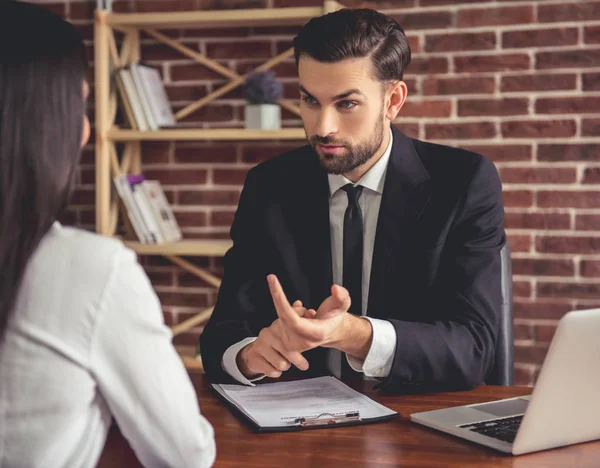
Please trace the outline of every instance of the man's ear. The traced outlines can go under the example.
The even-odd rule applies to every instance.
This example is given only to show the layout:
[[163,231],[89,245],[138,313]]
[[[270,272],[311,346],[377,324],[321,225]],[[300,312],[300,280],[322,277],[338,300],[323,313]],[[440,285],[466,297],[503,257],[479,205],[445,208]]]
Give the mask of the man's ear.
[[385,111],[385,115],[388,120],[393,121],[395,120],[400,110],[403,106],[406,100],[408,93],[407,84],[403,81],[397,81],[387,85],[386,93],[386,102],[387,106]]

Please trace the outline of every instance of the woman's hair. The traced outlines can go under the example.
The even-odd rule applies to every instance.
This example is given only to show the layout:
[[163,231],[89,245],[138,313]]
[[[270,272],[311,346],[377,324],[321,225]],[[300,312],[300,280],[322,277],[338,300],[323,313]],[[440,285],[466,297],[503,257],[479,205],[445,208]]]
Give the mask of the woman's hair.
[[66,205],[73,186],[74,173],[80,157],[85,107],[83,88],[87,67],[83,42],[72,25],[44,9],[32,4],[10,0],[0,0],[0,341],[4,336],[10,314],[14,307],[28,262],[37,246]]
[[411,59],[411,49],[403,30],[397,22],[391,17],[372,9],[342,9],[310,20],[301,30],[293,41],[297,65],[301,55],[305,54],[320,62],[337,62],[347,59],[370,57],[374,72],[374,78],[384,83],[402,80],[403,74]]

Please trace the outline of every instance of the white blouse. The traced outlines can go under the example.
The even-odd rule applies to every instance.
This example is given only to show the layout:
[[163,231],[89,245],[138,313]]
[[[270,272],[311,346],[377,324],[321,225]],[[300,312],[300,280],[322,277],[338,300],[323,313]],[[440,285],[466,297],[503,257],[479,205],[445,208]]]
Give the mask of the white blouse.
[[172,345],[170,329],[165,326],[160,304],[145,273],[136,261],[136,255],[119,241],[55,223],[31,258],[4,338],[0,344],[0,467],[94,467],[101,454],[113,416],[141,462],[146,466],[207,467],[213,465],[216,451],[212,426],[200,413],[197,397],[184,367]]

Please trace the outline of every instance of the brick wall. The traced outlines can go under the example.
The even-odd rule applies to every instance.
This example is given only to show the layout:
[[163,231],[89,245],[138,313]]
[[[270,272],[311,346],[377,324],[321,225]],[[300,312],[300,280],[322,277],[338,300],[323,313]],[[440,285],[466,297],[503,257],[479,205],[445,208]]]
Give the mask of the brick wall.
[[[366,2],[347,0],[345,6],[372,6],[395,16],[405,28],[415,55],[406,76],[411,94],[397,125],[411,136],[478,151],[495,161],[503,181],[507,231],[513,252],[517,384],[533,385],[559,318],[569,309],[599,306],[600,297],[600,207],[600,77],[600,1],[386,0]],[[180,222],[187,237],[227,237],[245,173],[256,163],[300,143],[217,142],[143,145],[144,172],[163,181]],[[190,29],[169,33],[242,74],[268,57],[289,47],[297,28],[272,27],[206,31]],[[218,76],[144,37],[142,59],[161,67],[173,105],[178,109],[226,83]],[[168,323],[177,323],[200,306],[213,302],[215,291],[158,257],[143,260],[164,305]],[[114,9],[120,11],[158,11],[200,9],[280,7],[320,4],[312,0],[115,0]],[[86,148],[77,189],[66,222],[94,229],[93,146]],[[238,90],[184,120],[190,126],[219,127],[243,127],[243,103]],[[92,15],[95,1],[66,1],[45,4],[78,26],[92,49]],[[297,98],[295,66],[290,60],[275,68],[289,98]],[[178,344],[196,344],[197,333],[176,338]],[[299,126],[301,121],[284,111],[284,126]],[[218,270],[220,265],[213,259],[195,261]]]

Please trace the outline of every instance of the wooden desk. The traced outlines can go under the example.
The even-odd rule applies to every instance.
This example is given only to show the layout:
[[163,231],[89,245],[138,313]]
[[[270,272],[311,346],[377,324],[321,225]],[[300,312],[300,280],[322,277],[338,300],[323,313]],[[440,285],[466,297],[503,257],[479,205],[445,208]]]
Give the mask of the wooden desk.
[[[441,393],[413,396],[382,396],[378,393],[369,391],[370,383],[359,389],[381,403],[399,412],[401,417],[388,422],[360,426],[322,429],[290,433],[258,434],[253,432],[216,399],[208,388],[204,374],[190,374],[198,393],[201,410],[214,427],[217,441],[217,459],[215,467],[277,467],[294,468],[399,466],[404,467],[515,467],[520,468],[577,467],[600,467],[600,441],[587,443],[515,457],[505,455],[458,438],[419,426],[409,421],[409,415],[414,412],[530,394],[531,387],[480,387],[470,392]],[[141,467],[123,436],[114,428],[110,433],[98,468]]]

